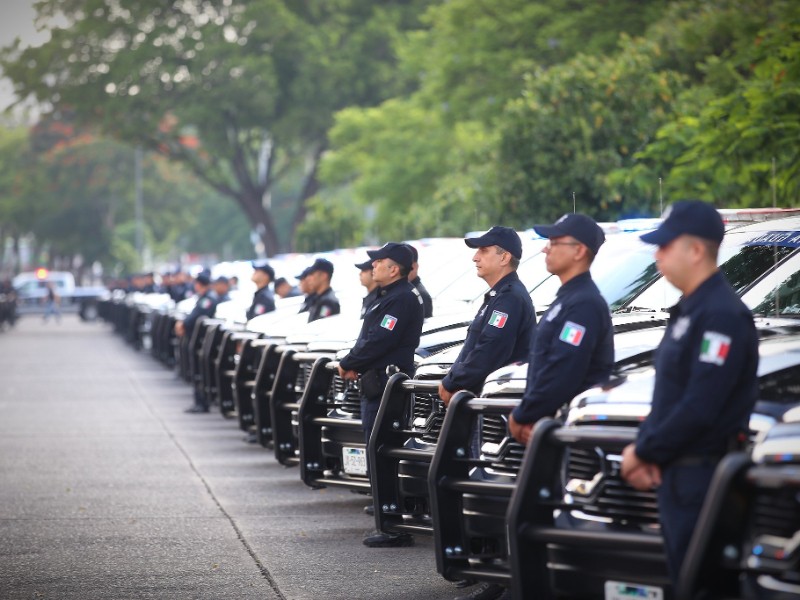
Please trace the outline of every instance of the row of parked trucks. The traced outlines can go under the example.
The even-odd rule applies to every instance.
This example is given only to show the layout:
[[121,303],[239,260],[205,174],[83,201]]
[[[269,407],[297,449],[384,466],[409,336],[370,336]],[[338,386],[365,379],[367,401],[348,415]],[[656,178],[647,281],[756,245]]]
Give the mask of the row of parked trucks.
[[[635,491],[620,476],[621,450],[636,437],[638,425],[648,413],[654,378],[653,354],[666,326],[665,308],[677,299],[649,261],[642,262],[636,234],[610,235],[630,250],[606,258],[615,268],[606,267],[601,249],[594,274],[601,290],[618,290],[609,300],[615,329],[615,369],[609,384],[584,391],[554,417],[537,423],[527,449],[508,436],[506,419],[523,395],[528,364],[511,364],[488,376],[479,398],[464,390],[456,394],[446,410],[437,393],[438,385],[457,355],[475,308],[445,309],[425,323],[413,379],[399,372],[389,378],[368,448],[364,446],[359,409],[359,383],[341,380],[335,367],[358,336],[358,317],[347,314],[305,325],[291,308],[245,322],[221,318],[201,320],[189,339],[174,338],[173,326],[183,313],[153,297],[121,296],[100,304],[100,313],[135,346],[146,349],[212,400],[224,417],[235,418],[241,430],[255,430],[259,443],[283,465],[298,467],[301,480],[311,488],[340,487],[371,495],[379,531],[433,536],[437,571],[450,581],[466,579],[506,584],[517,598],[800,598],[800,217],[769,220],[730,230],[720,257],[722,270],[754,313],[760,336],[760,397],[750,421],[750,441],[746,451],[729,453],[718,467],[677,590],[668,581],[655,493]],[[537,311],[546,308],[546,278],[530,286]],[[473,429],[480,431],[480,454],[476,459],[469,450]],[[604,288],[603,268],[623,283]]]

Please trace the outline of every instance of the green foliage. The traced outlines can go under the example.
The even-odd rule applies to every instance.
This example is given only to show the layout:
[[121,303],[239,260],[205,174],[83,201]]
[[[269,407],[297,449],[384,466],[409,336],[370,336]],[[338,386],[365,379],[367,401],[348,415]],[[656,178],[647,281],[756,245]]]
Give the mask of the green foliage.
[[577,210],[605,219],[624,211],[642,209],[643,200],[624,186],[613,186],[607,177],[610,172],[633,164],[635,153],[645,148],[660,127],[669,119],[673,102],[685,79],[673,72],[656,70],[653,65],[659,54],[659,47],[647,41],[623,38],[619,53],[611,57],[580,55],[566,63],[528,77],[522,98],[511,103],[501,123],[501,196],[507,212],[517,223],[547,222],[573,209],[573,193]]
[[366,222],[363,209],[353,201],[351,191],[345,186],[329,189],[325,192],[319,194],[309,201],[307,217],[297,230],[295,247],[301,252],[315,252],[338,248],[359,246],[369,241],[362,238],[366,229]]

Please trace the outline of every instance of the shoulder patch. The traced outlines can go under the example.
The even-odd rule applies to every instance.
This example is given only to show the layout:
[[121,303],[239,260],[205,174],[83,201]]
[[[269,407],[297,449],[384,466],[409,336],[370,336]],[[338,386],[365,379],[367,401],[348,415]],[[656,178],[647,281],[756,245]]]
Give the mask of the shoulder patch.
[[255,314],[258,315],[264,314],[266,310],[266,307],[262,304],[257,304],[255,308]]
[[564,326],[559,336],[559,340],[576,347],[580,345],[585,335],[585,327],[570,321],[567,321]]
[[720,366],[724,365],[730,350],[731,340],[729,336],[717,332],[707,331],[703,335],[699,358],[700,362],[714,364]]
[[322,306],[320,309],[319,313],[320,317],[324,318],[329,316],[333,313],[331,307],[327,306]]
[[550,308],[547,312],[545,320],[549,322],[554,320],[560,312],[562,307],[561,303],[558,303]]
[[201,301],[200,306],[203,309],[209,308],[211,304],[211,300],[207,298],[206,298]]
[[504,328],[505,325],[508,319],[508,314],[495,310],[490,317],[488,323],[490,325],[499,328]]
[[396,317],[387,314],[383,318],[380,324],[381,327],[391,331],[394,329],[398,321]]

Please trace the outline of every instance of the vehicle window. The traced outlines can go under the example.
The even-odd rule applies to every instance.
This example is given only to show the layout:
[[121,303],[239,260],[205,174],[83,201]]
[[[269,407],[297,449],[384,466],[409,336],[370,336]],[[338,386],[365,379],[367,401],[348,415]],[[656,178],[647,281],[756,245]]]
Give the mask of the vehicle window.
[[787,404],[795,404],[800,402],[800,369],[793,367],[779,371],[761,379],[759,399]]
[[777,285],[771,289],[761,301],[752,309],[754,313],[761,314],[800,315],[800,271],[797,271]]
[[797,249],[793,247],[765,246],[745,246],[728,260],[722,264],[720,268],[732,286],[738,293],[746,287],[784,258]]

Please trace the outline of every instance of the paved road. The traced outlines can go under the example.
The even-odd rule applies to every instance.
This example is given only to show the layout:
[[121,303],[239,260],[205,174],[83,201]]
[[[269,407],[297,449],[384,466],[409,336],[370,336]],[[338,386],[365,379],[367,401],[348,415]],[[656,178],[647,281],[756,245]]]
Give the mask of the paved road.
[[362,513],[365,498],[340,490],[310,490],[300,481],[297,469],[283,468],[261,447],[245,444],[234,420],[224,420],[219,414],[187,415],[182,411],[192,402],[189,387],[145,353],[133,351],[103,323],[81,323],[75,315],[65,315],[59,325],[33,316],[23,317],[13,329],[0,333],[0,599],[276,599],[445,599],[459,592],[436,574],[431,539],[421,537],[411,549],[368,549],[359,542],[374,523]]

